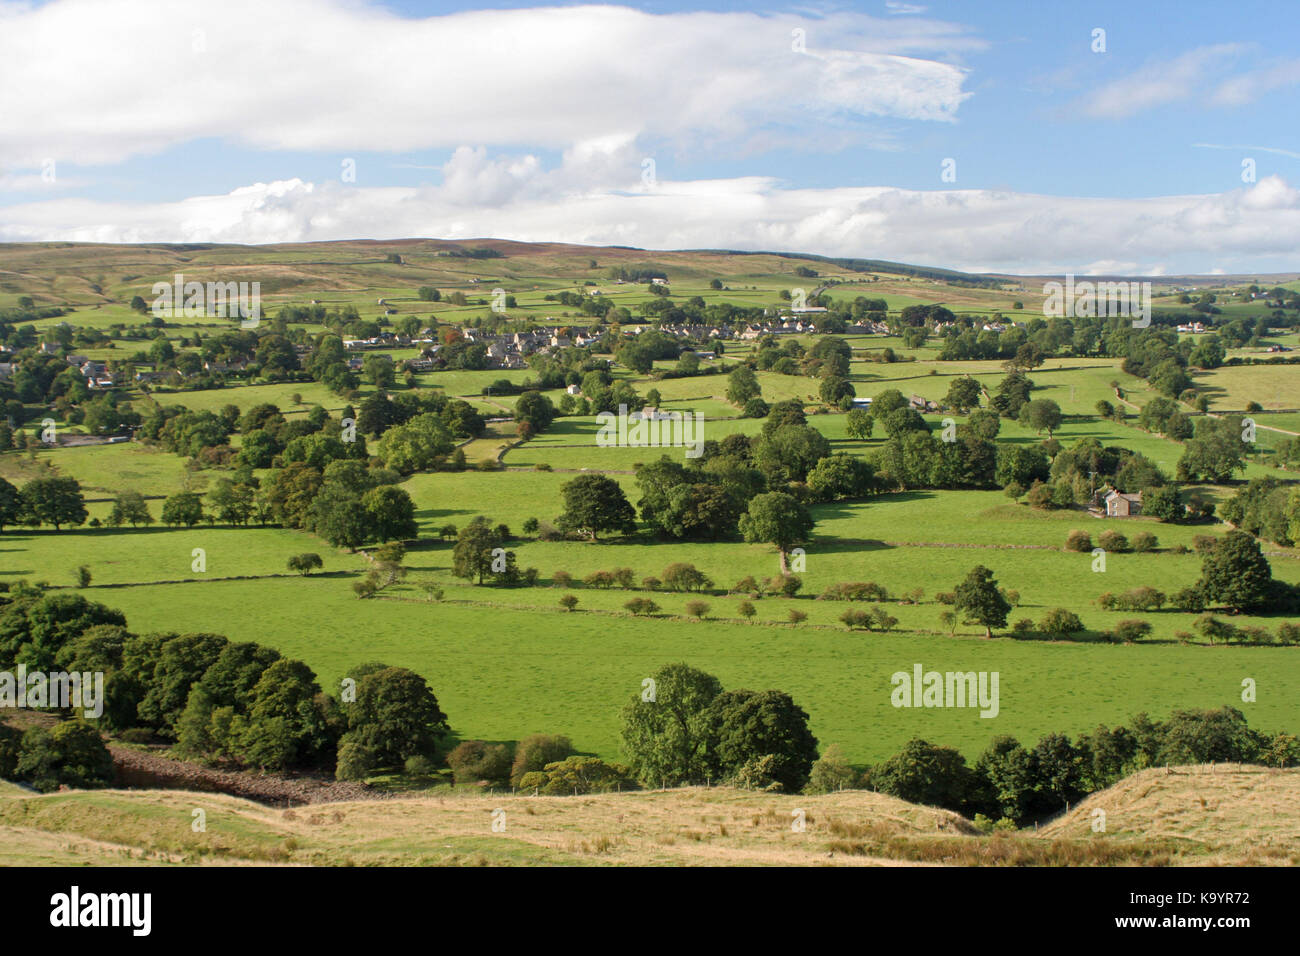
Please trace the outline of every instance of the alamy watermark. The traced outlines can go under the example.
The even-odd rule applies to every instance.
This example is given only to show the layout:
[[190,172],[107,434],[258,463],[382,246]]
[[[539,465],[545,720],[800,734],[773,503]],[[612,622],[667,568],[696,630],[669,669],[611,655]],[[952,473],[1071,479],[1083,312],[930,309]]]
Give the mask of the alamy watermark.
[[1094,317],[1121,316],[1133,318],[1133,328],[1147,328],[1151,321],[1151,283],[1134,281],[1075,281],[1073,274],[1067,274],[1064,283],[1052,280],[1043,284],[1044,303],[1043,311],[1044,317]]
[[599,447],[683,447],[687,458],[699,458],[703,452],[703,414],[698,412],[653,412],[647,415],[640,412],[628,413],[627,404],[620,404],[618,413],[600,412],[596,417],[601,426],[595,440]]
[[952,672],[924,671],[922,664],[916,662],[911,673],[900,671],[893,674],[891,679],[894,689],[891,694],[891,703],[896,708],[931,707],[979,707],[981,718],[995,718],[999,712],[999,672]]
[[103,690],[104,672],[57,672],[27,671],[26,666],[19,664],[16,673],[6,671],[0,672],[0,707],[35,708],[80,708],[87,719],[98,719],[103,713],[104,694]]
[[185,281],[183,273],[176,273],[172,284],[161,282],[155,283],[152,288],[154,299],[151,310],[157,318],[188,317],[192,318],[214,316],[240,319],[241,328],[250,329],[258,326],[261,315],[261,300],[260,281],[248,282],[211,282]]

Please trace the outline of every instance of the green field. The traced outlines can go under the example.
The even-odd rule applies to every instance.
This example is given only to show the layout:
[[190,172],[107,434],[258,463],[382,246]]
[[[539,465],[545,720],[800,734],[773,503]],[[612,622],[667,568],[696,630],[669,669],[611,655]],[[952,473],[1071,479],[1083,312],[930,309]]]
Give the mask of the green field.
[[[512,421],[463,446],[471,464],[503,454],[504,471],[419,472],[402,482],[415,503],[421,538],[406,553],[407,580],[363,601],[351,589],[370,564],[305,532],[268,528],[7,530],[0,537],[0,583],[25,579],[70,588],[82,564],[93,574],[85,596],[123,610],[133,631],[209,631],[268,644],[309,663],[329,691],[350,666],[373,659],[410,667],[428,679],[459,737],[512,741],[532,732],[567,733],[582,751],[617,758],[619,710],[656,668],[679,660],[716,674],[728,688],[780,688],[806,709],[822,746],[838,742],[858,764],[880,760],[913,736],[958,746],[972,759],[996,733],[1032,740],[1048,731],[1080,732],[1182,707],[1240,706],[1257,729],[1300,731],[1300,647],[1183,644],[1196,616],[1169,610],[1141,615],[1100,610],[1097,596],[1147,585],[1172,594],[1198,578],[1202,559],[1170,550],[1227,527],[1160,524],[1150,519],[1100,520],[1081,510],[1038,512],[995,491],[916,491],[815,506],[816,531],[797,561],[804,588],[796,598],[762,597],[750,622],[738,610],[747,596],[723,593],[744,576],[772,577],[780,565],[772,547],[738,542],[680,543],[637,537],[599,543],[515,541],[519,565],[539,570],[538,588],[479,588],[451,575],[452,544],[437,539],[438,529],[483,515],[520,533],[526,519],[554,522],[562,507],[562,486],[581,470],[609,472],[636,504],[635,466],[683,448],[600,448],[595,416],[557,418],[549,429],[519,445]],[[799,259],[499,243],[504,258],[476,260],[443,256],[447,243],[401,243],[402,264],[384,262],[385,244],[290,245],[271,247],[8,247],[6,268],[25,279],[0,293],[0,306],[28,293],[40,303],[76,306],[66,322],[103,328],[146,320],[123,304],[179,270],[200,280],[233,271],[263,281],[267,316],[286,304],[355,305],[364,319],[380,319],[385,308],[451,325],[492,317],[484,300],[498,284],[518,298],[515,320],[586,325],[591,318],[544,298],[559,291],[598,288],[615,303],[639,309],[654,295],[606,278],[608,265],[663,268],[676,298],[768,307],[781,291],[834,279],[832,299],[885,298],[891,308],[941,302],[954,311],[1032,318],[1042,303],[1033,281],[1028,291],[960,286],[892,274],[865,276],[819,262],[815,280],[793,275]],[[163,496],[212,486],[221,469],[189,470],[184,459],[142,442],[0,453],[0,475],[17,484],[48,473],[76,477],[86,494],[90,517],[102,520],[121,491],[143,492],[157,518]],[[1056,400],[1066,417],[1054,437],[1067,446],[1086,437],[1141,452],[1172,476],[1183,445],[1097,415],[1096,405],[1122,389],[1133,417],[1156,393],[1109,358],[1052,358],[1031,372],[1036,397]],[[940,363],[937,337],[909,350],[898,337],[854,335],[850,379],[862,397],[891,389],[941,402],[956,377],[971,375],[992,391],[1006,373],[1000,361]],[[936,593],[950,591],[978,563],[1020,595],[1011,622],[1063,607],[1079,614],[1088,632],[1075,642],[985,639],[977,626],[944,627]],[[1258,423],[1300,432],[1300,368],[1251,366],[1196,373],[1215,413],[1239,411],[1252,399],[1265,406]],[[988,720],[973,709],[899,709],[890,705],[891,675],[919,663],[926,669],[998,671],[1001,713]],[[347,399],[315,382],[232,383],[224,389],[151,392],[158,403],[211,411],[271,402],[293,416],[319,404],[335,415],[374,392],[368,384]],[[715,582],[706,595],[653,592],[659,616],[633,618],[622,605],[648,592],[576,588],[578,611],[563,613],[552,577],[631,567],[637,582],[675,562],[692,562]],[[760,432],[763,420],[738,418],[723,374],[660,380],[614,368],[642,396],[657,388],[664,409],[701,414],[705,440]],[[522,384],[533,370],[420,372],[414,385],[469,400],[487,416],[510,416],[516,397],[482,393],[500,378]],[[816,599],[825,587],[845,581],[876,581],[890,591],[891,633],[849,631],[837,619],[849,605]],[[1070,531],[1156,533],[1155,553],[1107,555],[1105,572],[1094,571],[1092,555],[1062,550]],[[880,426],[868,442],[848,438],[845,415],[811,407],[808,419],[840,452],[866,456],[885,441]],[[763,371],[757,374],[766,402],[796,398],[818,407],[816,378]],[[1098,639],[1120,619],[1138,616],[1154,627],[1142,645],[1116,646]],[[1276,578],[1300,584],[1300,552],[1265,544]],[[469,306],[420,301],[414,290],[425,283],[467,294]],[[321,553],[325,568],[305,578],[286,572],[289,556]],[[1046,436],[1004,419],[998,443],[1037,443]],[[167,326],[169,339],[220,331],[218,323],[190,319]],[[749,357],[754,343],[730,341],[716,365],[730,366]],[[84,354],[123,357],[148,344],[134,340]],[[1234,622],[1277,630],[1284,618],[1241,615]],[[1249,463],[1244,476],[1281,475],[1262,459]],[[1258,702],[1240,701],[1244,678],[1258,681]],[[686,614],[691,599],[710,605],[703,621]],[[1205,487],[1202,493],[1221,503],[1235,488]],[[1259,443],[1267,450],[1285,435],[1261,429]],[[903,361],[871,362],[888,346]],[[425,586],[443,590],[442,601],[428,600]],[[933,429],[950,415],[926,414]]]

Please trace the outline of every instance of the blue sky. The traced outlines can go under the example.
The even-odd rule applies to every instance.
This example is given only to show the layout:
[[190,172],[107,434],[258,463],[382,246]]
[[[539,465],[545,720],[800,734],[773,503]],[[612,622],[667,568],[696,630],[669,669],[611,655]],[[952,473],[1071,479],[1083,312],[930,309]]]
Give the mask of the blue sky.
[[647,246],[757,248],[888,258],[976,270],[1174,273],[1296,271],[1300,236],[1299,46],[1294,3],[1198,3],[889,2],[761,7],[657,2],[608,6],[292,0],[57,0],[36,4],[0,3],[0,240],[277,242],[315,239],[491,236]]

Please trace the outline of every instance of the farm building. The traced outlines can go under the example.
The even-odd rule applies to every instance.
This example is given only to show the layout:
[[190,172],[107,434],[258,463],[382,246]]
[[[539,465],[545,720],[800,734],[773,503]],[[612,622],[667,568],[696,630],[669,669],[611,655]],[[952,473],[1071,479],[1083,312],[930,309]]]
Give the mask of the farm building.
[[1141,513],[1142,496],[1140,492],[1133,494],[1125,494],[1112,490],[1103,497],[1107,517],[1125,517],[1136,516]]

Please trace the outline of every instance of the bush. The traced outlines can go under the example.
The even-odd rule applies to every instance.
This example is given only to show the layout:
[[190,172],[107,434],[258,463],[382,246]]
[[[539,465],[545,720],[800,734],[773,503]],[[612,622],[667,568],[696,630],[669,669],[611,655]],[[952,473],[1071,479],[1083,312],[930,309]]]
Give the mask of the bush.
[[1194,620],[1193,625],[1195,631],[1211,643],[1226,643],[1235,638],[1237,629],[1231,624],[1223,621],[1210,614],[1202,614]]
[[1179,610],[1194,613],[1202,613],[1206,607],[1206,599],[1203,591],[1198,586],[1189,586],[1175,593],[1172,598],[1172,606]]
[[565,589],[573,587],[573,578],[571,574],[561,570],[553,572],[552,581],[552,586]]
[[549,463],[539,462],[534,466],[536,471],[550,472],[554,469]]
[[616,582],[613,574],[606,571],[597,571],[587,576],[583,581],[584,585],[588,587],[596,587],[604,589],[612,588]]
[[[807,619],[807,615],[805,612],[795,609],[790,609],[788,613],[788,619],[791,624],[798,624],[803,622]],[[1283,643],[1288,643],[1284,641]]]
[[1213,551],[1217,545],[1219,538],[1213,535],[1196,535],[1193,539],[1193,546],[1196,553],[1201,556],[1205,556]]
[[883,607],[878,606],[873,608],[871,613],[873,624],[883,632],[889,632],[898,622],[897,618],[888,614]]
[[547,764],[543,770],[526,772],[519,780],[518,785],[521,790],[532,790],[543,795],[556,796],[611,792],[617,790],[635,789],[636,784],[630,769],[622,764],[606,762],[598,758],[574,755],[563,760]]
[[888,592],[884,587],[873,582],[843,582],[830,586],[819,596],[818,600],[871,601],[883,602],[888,600]]
[[1150,552],[1156,549],[1158,545],[1158,540],[1156,536],[1148,532],[1140,532],[1134,536],[1132,543],[1132,547],[1135,552],[1142,553]]
[[1279,626],[1277,636],[1277,643],[1285,645],[1293,645],[1300,644],[1300,626],[1289,622],[1284,622]]
[[633,570],[629,568],[615,568],[612,573],[616,583],[620,588],[627,589],[633,589],[635,582],[635,576]]
[[741,601],[737,608],[738,613],[747,619],[752,618],[756,612],[754,605],[749,601]]
[[1039,623],[1039,630],[1045,634],[1058,636],[1063,638],[1075,633],[1082,632],[1084,627],[1079,617],[1069,610],[1062,608],[1053,608],[1047,612]]
[[757,598],[761,592],[761,588],[753,576],[747,576],[735,584],[731,589],[729,593],[748,593]]
[[831,744],[821,755],[811,768],[809,781],[804,791],[811,794],[825,794],[854,788],[858,781],[858,775],[849,764],[839,745]]
[[787,598],[794,598],[802,586],[802,579],[795,575],[779,575],[768,580],[765,586],[768,594],[778,594]]
[[706,602],[695,600],[686,603],[685,608],[687,614],[698,619],[703,617],[709,610],[710,606]]
[[662,582],[658,577],[652,576],[648,576],[642,579],[641,585],[643,589],[652,591],[660,589]]
[[1081,530],[1072,530],[1068,535],[1065,546],[1066,550],[1077,552],[1090,552],[1093,546],[1091,537],[1088,532]]
[[544,771],[547,765],[566,759],[574,754],[574,749],[568,736],[558,735],[533,734],[520,741],[516,747],[510,774],[511,782],[518,787],[522,779],[528,773]]
[[1127,551],[1129,547],[1128,539],[1120,532],[1112,530],[1106,530],[1099,535],[1098,544],[1101,548],[1109,552],[1121,553]]
[[655,614],[659,612],[659,606],[654,602],[648,599],[642,598],[636,598],[627,602],[623,605],[626,610],[637,616],[647,616]]
[[841,614],[839,620],[843,623],[851,630],[857,628],[861,628],[870,630],[872,619],[868,613],[860,610],[849,609]]
[[348,734],[338,744],[335,777],[342,781],[361,781],[374,774],[378,762],[374,750],[362,742],[352,738]]
[[578,604],[579,600],[575,595],[569,594],[565,594],[560,598],[558,603],[568,612],[572,612]]
[[1149,634],[1153,628],[1148,622],[1136,619],[1125,619],[1116,623],[1110,633],[1112,641],[1129,644],[1137,642]]
[[287,564],[288,569],[299,573],[304,576],[308,575],[312,570],[323,567],[323,561],[320,555],[315,553],[303,553],[289,558]]
[[937,603],[950,606],[955,604],[956,597],[955,592],[936,592],[934,598]]
[[1013,500],[1017,500],[1025,494],[1025,488],[1020,484],[1014,480],[1007,484],[1004,490],[1005,495]]
[[504,745],[490,745],[480,740],[463,741],[447,755],[447,762],[453,772],[456,784],[470,784],[485,783],[491,786],[504,786],[509,780],[511,758]]
[[425,777],[432,776],[436,771],[436,766],[431,758],[422,754],[417,754],[408,758],[404,763],[404,770],[407,775]]
[[744,406],[741,415],[742,418],[765,418],[768,414],[770,409],[767,403],[761,398],[756,397],[748,400]]
[[1011,630],[1013,637],[1022,638],[1027,638],[1032,636],[1036,633],[1033,621],[1027,618],[1023,618],[1016,621],[1013,625]]
[[712,588],[713,581],[696,568],[692,563],[678,562],[669,565],[662,573],[663,587],[673,591],[696,591]]

